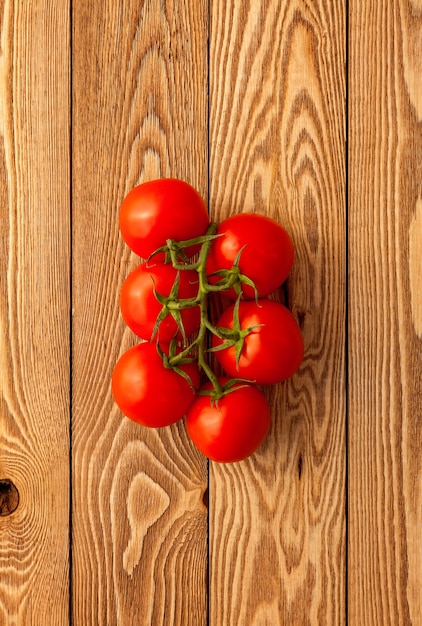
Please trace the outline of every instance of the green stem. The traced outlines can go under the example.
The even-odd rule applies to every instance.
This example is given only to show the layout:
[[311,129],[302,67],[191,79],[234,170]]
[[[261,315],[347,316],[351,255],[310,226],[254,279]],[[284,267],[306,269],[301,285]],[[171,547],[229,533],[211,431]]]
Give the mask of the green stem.
[[198,363],[212,384],[215,392],[219,395],[222,394],[223,390],[219,382],[217,377],[209,366],[205,356],[206,342],[206,334],[209,326],[207,301],[206,296],[206,292],[200,292],[205,294],[201,299],[200,307],[201,313],[201,325],[199,333],[198,352]]
[[[192,305],[199,305],[200,309],[200,328],[197,337],[185,349],[175,356],[171,358],[169,362],[171,366],[175,366],[191,354],[193,349],[198,348],[198,364],[212,384],[216,395],[222,395],[223,389],[216,376],[207,362],[206,355],[206,346],[207,330],[214,328],[208,318],[208,309],[207,296],[210,290],[210,286],[207,279],[206,269],[207,261],[211,245],[213,240],[211,236],[215,235],[217,228],[217,224],[211,223],[206,233],[207,239],[202,243],[197,263],[191,265],[189,269],[195,269],[198,274],[199,281],[198,294],[194,301],[192,299]],[[173,265],[175,265],[175,259],[173,259]]]
[[[233,379],[224,385],[221,385],[217,377],[208,363],[206,357],[207,345],[207,330],[226,342],[231,341],[230,345],[235,345],[237,358],[239,358],[246,335],[253,331],[257,326],[241,330],[238,313],[240,295],[236,301],[234,319],[234,326],[233,330],[216,328],[211,322],[208,316],[208,295],[212,292],[221,292],[235,285],[240,275],[245,283],[250,284],[249,279],[240,274],[238,266],[238,256],[232,270],[228,270],[225,280],[221,280],[215,285],[209,284],[207,274],[207,262],[211,246],[217,230],[217,224],[211,223],[205,236],[190,240],[179,242],[168,240],[167,248],[173,267],[178,270],[195,270],[198,275],[198,291],[196,297],[184,299],[176,297],[179,285],[175,283],[175,292],[170,299],[156,294],[157,298],[167,310],[181,311],[198,305],[200,309],[200,325],[197,337],[193,341],[177,354],[173,354],[168,358],[163,353],[162,357],[165,362],[166,367],[171,367],[183,375],[179,366],[187,362],[192,362],[192,353],[197,349],[197,363],[213,386],[212,391],[197,392],[211,395],[216,400],[236,389],[238,383],[249,383],[242,379]],[[198,261],[194,263],[184,264],[178,260],[178,252],[189,245],[201,245]],[[163,252],[167,249],[161,248],[159,252]]]

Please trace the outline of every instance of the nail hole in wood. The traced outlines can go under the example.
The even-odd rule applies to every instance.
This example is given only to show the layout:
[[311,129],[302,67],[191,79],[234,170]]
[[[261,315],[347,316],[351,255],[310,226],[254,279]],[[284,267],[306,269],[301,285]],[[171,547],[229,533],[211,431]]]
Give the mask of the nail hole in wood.
[[209,491],[207,487],[204,491],[202,498],[202,501],[205,507],[208,508],[209,502]]
[[0,479],[0,516],[7,516],[14,512],[17,508],[19,503],[19,493],[17,489],[10,479]]
[[298,458],[297,467],[299,481],[301,479],[302,471],[303,460],[302,459],[302,455],[300,454]]
[[286,281],[282,284],[281,289],[281,301],[288,309],[289,307],[289,294],[287,281]]

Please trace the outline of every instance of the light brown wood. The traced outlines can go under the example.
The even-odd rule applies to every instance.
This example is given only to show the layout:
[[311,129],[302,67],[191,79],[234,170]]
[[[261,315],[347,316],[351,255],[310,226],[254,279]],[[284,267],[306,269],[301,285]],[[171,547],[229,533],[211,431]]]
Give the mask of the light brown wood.
[[116,1],[94,2],[87,0],[74,3],[73,16],[73,450],[73,616],[75,626],[106,624],[139,625],[179,624],[200,626],[206,623],[207,589],[207,510],[202,501],[207,484],[207,462],[189,443],[183,424],[157,431],[139,427],[122,416],[113,402],[110,386],[111,373],[118,356],[137,340],[120,318],[118,299],[120,287],[127,274],[139,261],[122,242],[118,229],[118,210],[123,197],[132,187],[145,180],[166,176],[183,178],[207,195],[207,10],[205,2]]
[[70,231],[69,174],[70,152],[69,129],[69,9],[67,1],[56,4],[23,0],[19,2],[5,1],[0,3],[1,48],[0,53],[0,482],[2,491],[0,521],[0,623],[6,625],[47,624],[68,625],[69,587],[69,305]]
[[349,543],[349,620],[351,625],[417,625],[422,621],[422,438],[420,424],[422,409],[421,373],[422,367],[422,296],[420,279],[422,271],[421,220],[422,176],[422,99],[422,4],[418,1],[385,0],[376,4],[353,0],[350,5],[350,141],[349,162],[350,184],[350,236],[349,385],[350,400]]
[[[47,2],[43,0],[0,0],[0,626],[79,626],[278,626],[414,626],[422,623],[422,383],[422,0],[245,0],[124,0]],[[188,440],[183,423],[157,431],[143,429],[123,418],[112,401],[109,378],[119,355],[137,341],[120,318],[118,299],[122,280],[139,261],[125,246],[118,232],[118,210],[125,193],[140,181],[171,175],[190,181],[209,201],[213,219],[250,209],[276,218],[290,230],[297,256],[288,284],[275,297],[287,299],[303,330],[306,350],[303,366],[291,381],[265,391],[272,407],[273,423],[269,437],[253,458],[234,465],[209,464]],[[345,152],[346,61],[348,65],[348,156]],[[346,59],[346,10],[349,29],[349,55]],[[346,285],[346,236],[350,253]],[[349,202],[346,225],[346,184]]]
[[263,446],[251,459],[231,466],[210,465],[210,623],[214,625],[286,624],[300,626],[311,624],[337,625],[345,623],[345,271],[345,11],[344,2],[238,2],[225,0],[211,3],[210,96],[210,205],[214,219],[242,211],[253,211],[276,217],[291,233],[296,249],[295,267],[287,284],[288,301],[302,328],[305,344],[305,359],[299,373],[288,382],[266,391],[272,407],[273,424],[271,432]]

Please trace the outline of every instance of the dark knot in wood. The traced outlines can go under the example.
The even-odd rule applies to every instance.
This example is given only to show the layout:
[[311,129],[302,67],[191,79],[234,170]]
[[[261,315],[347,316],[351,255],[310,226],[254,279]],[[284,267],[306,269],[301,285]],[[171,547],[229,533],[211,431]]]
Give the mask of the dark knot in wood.
[[17,489],[10,479],[0,479],[0,516],[7,516],[14,512],[17,508],[19,504],[19,493]]

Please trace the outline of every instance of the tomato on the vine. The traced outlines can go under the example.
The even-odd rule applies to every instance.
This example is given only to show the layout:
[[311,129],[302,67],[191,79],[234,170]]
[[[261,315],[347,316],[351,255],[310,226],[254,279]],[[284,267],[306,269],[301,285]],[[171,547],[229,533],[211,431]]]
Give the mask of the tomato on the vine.
[[[215,356],[229,376],[243,378],[261,384],[271,384],[280,382],[290,377],[296,372],[303,360],[304,348],[302,336],[298,323],[290,311],[283,305],[275,301],[262,299],[257,302],[253,301],[240,301],[238,310],[239,326],[239,332],[233,337],[234,345],[229,346],[215,352]],[[216,326],[226,329],[235,329],[235,305],[231,305],[221,316]],[[224,345],[222,339],[213,334],[212,343],[213,348]]]
[[[123,201],[120,209],[119,220],[120,229],[124,240],[131,249],[142,258],[146,259],[159,248],[166,244],[167,239],[172,239],[178,241],[187,240],[204,235],[209,224],[209,218],[206,205],[203,199],[196,189],[182,180],[169,178],[150,181],[138,185],[127,194]],[[184,250],[188,256],[196,252],[198,248],[194,247]]]
[[[176,299],[188,299],[197,297],[198,287],[198,277],[196,272],[192,270],[177,271],[171,264],[157,263],[152,261],[143,263],[130,273],[123,283],[120,295],[120,304],[123,319],[135,334],[146,340],[150,340],[154,329],[157,318],[162,310],[163,306],[156,297],[155,292],[163,296],[169,296],[177,279],[178,282]],[[157,337],[160,342],[169,343],[175,335],[183,336],[177,322],[172,315],[169,309],[165,317],[159,323]],[[186,338],[190,336],[198,329],[200,322],[200,310],[198,305],[180,310],[180,321],[183,326]]]
[[[268,432],[270,425],[270,409],[264,394],[251,384],[237,383],[231,392],[215,401],[211,395],[199,395],[188,411],[186,419],[186,425],[187,431],[192,441],[203,454],[214,461],[225,463],[240,461],[250,456],[261,444]],[[211,390],[213,384],[207,383],[201,388]]]
[[[231,269],[239,253],[240,257],[238,266],[241,273],[253,281],[257,290],[259,298],[265,297],[277,289],[286,279],[293,265],[294,253],[293,243],[287,231],[272,218],[258,214],[240,213],[227,218],[219,224],[217,234],[223,235],[213,241],[207,263],[207,274],[211,283],[216,284],[221,280],[221,275],[212,275],[218,271]],[[244,299],[255,299],[255,290],[249,284],[241,284]],[[237,298],[237,293],[233,287],[226,293],[230,298]]]
[[[146,342],[137,345],[125,352],[116,363],[112,376],[112,390],[116,403],[124,414],[133,421],[148,427],[161,427],[169,425],[183,418],[195,398],[195,391],[184,377],[171,369],[165,367],[155,344]],[[198,389],[200,380],[198,367],[194,362],[179,367],[189,376],[194,387]],[[164,352],[168,352],[168,346],[160,344]]]

